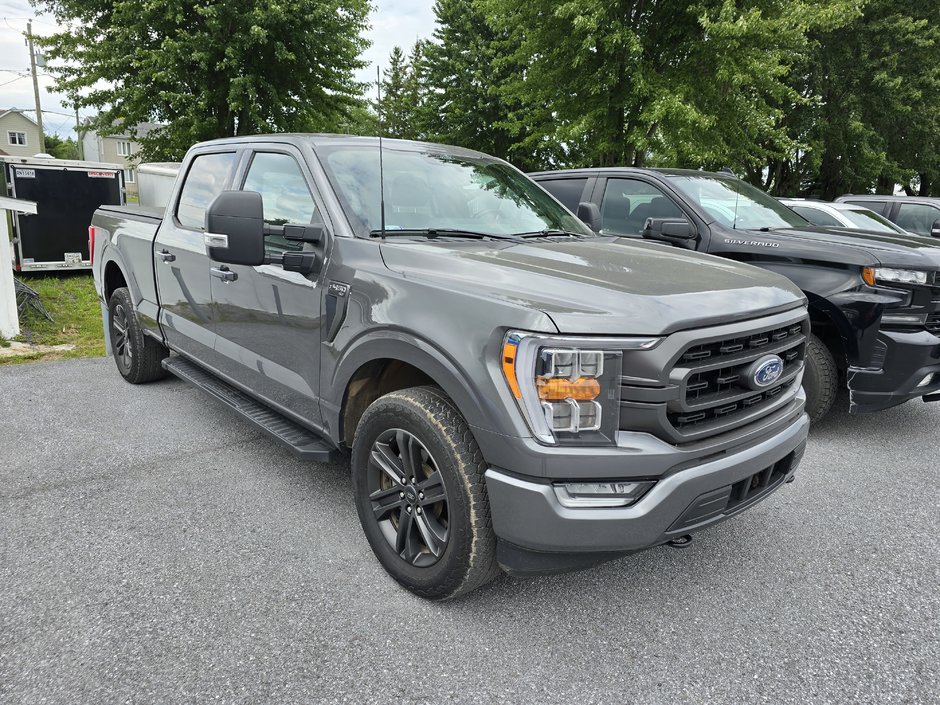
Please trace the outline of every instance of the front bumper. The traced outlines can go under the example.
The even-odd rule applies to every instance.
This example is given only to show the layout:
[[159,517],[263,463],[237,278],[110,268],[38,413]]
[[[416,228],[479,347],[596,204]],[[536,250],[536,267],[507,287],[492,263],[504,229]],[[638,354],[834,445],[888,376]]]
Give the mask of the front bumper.
[[[884,346],[881,351],[884,361],[879,369],[850,366],[847,373],[847,381],[850,392],[850,413],[866,413],[878,411],[898,405],[917,397],[923,397],[940,392],[940,338],[927,331],[901,331],[881,330],[878,336],[878,343]],[[922,387],[916,386],[930,373],[937,373],[935,380],[929,385]]]
[[550,482],[517,475],[492,467],[486,471],[486,481],[494,530],[499,540],[498,556],[501,566],[512,574],[531,574],[577,569],[667,542],[719,522],[752,506],[791,479],[803,455],[809,426],[808,417],[804,414],[784,431],[748,448],[664,475],[638,502],[629,507],[577,509],[563,507],[558,501]]

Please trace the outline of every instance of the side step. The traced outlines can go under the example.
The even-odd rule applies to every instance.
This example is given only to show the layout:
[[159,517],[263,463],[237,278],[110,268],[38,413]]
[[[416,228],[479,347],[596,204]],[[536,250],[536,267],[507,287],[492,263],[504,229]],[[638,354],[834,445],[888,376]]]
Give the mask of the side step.
[[191,385],[208,393],[254,424],[268,435],[287,444],[298,458],[318,462],[335,462],[339,457],[339,452],[321,437],[233,387],[197,365],[177,354],[164,359],[161,364],[166,370]]

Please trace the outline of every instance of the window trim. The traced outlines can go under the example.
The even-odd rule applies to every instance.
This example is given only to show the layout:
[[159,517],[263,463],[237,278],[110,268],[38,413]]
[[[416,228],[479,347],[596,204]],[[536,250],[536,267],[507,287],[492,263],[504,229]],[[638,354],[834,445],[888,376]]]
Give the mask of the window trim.
[[125,184],[132,184],[136,183],[136,174],[134,169],[130,168],[126,168],[122,170],[123,172]]
[[[28,134],[26,131],[14,130],[7,130],[8,146],[19,147],[28,147]],[[23,139],[23,143],[14,142],[12,138],[15,135],[21,135]]]
[[[116,152],[118,156],[126,158],[132,156],[132,147],[131,140],[125,140],[119,139],[116,143]],[[122,147],[126,145],[126,151],[122,151]]]

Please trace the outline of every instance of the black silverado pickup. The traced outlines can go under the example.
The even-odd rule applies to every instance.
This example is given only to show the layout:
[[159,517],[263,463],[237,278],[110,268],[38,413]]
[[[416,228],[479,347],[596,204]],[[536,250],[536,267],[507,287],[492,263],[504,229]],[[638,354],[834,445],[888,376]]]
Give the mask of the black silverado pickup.
[[446,598],[472,590],[503,570],[518,574],[574,569],[659,544],[686,544],[691,533],[746,509],[791,479],[803,454],[808,427],[801,384],[809,323],[803,294],[784,277],[705,255],[598,237],[531,180],[503,161],[458,148],[387,140],[381,153],[376,139],[318,135],[278,135],[208,142],[189,150],[165,214],[110,206],[96,212],[90,232],[97,290],[108,307],[107,326],[118,370],[132,384],[155,380],[168,371],[204,390],[306,458],[326,461],[350,451],[354,498],[364,531],[378,559],[396,580],[422,597]]
[[849,387],[851,413],[879,411],[921,396],[926,401],[940,400],[940,251],[936,240],[815,226],[758,189],[730,175],[684,170],[617,168],[598,168],[536,173],[531,176],[570,209],[577,211],[601,234],[648,239],[756,265],[790,278],[808,297],[812,328],[804,379],[809,415],[816,420],[830,410],[841,385]]

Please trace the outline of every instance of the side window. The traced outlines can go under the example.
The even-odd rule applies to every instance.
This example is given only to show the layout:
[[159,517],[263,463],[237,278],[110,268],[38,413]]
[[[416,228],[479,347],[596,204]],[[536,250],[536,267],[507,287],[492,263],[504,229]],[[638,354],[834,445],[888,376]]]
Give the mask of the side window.
[[815,208],[803,206],[790,206],[793,210],[814,225],[826,227],[843,227],[842,223],[830,214]]
[[884,216],[887,210],[888,201],[856,200],[846,200],[843,202],[853,205],[864,207]]
[[651,184],[634,179],[610,178],[606,184],[602,206],[602,233],[635,236],[640,235],[648,218],[685,218],[686,216],[676,204],[656,187]]
[[202,230],[205,223],[205,211],[211,203],[223,190],[235,161],[235,152],[228,153],[208,154],[197,156],[191,164],[181,191],[176,213],[177,219],[182,226]]
[[[262,195],[265,222],[274,225],[282,225],[287,223],[306,224],[313,222],[316,212],[316,206],[309,188],[296,160],[288,154],[259,152],[254,155],[242,189],[246,191],[256,191]],[[269,235],[266,239],[266,251],[270,254],[280,254],[286,251],[294,251],[303,249],[302,243],[287,240],[280,235]]]
[[930,235],[931,227],[934,221],[940,218],[940,209],[926,204],[906,203],[902,203],[899,208],[896,224],[902,228],[911,232],[922,235]]
[[569,179],[558,179],[546,181],[538,181],[539,185],[547,191],[558,200],[567,208],[574,213],[577,213],[578,206],[588,178],[571,178]]

